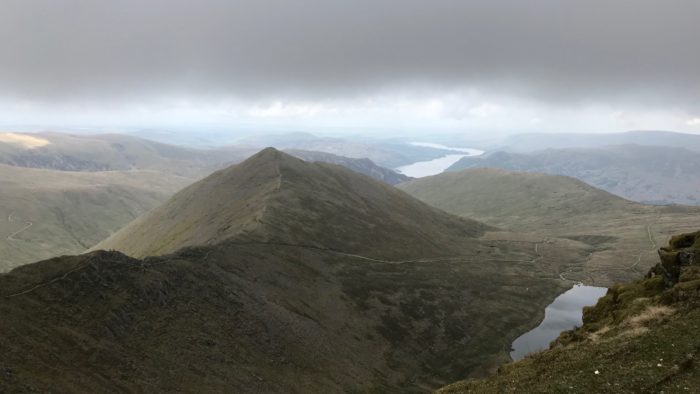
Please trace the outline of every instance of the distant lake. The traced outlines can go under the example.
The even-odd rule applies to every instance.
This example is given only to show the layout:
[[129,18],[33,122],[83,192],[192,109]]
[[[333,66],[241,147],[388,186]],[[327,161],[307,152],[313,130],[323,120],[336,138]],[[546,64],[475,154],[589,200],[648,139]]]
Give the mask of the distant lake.
[[450,150],[459,153],[449,154],[439,158],[427,161],[422,161],[402,166],[395,169],[399,172],[410,177],[417,178],[439,174],[443,172],[449,167],[464,157],[481,155],[485,151],[469,148],[460,148],[450,147],[438,144],[419,142],[414,142],[410,145]]
[[549,348],[550,343],[559,336],[561,332],[583,325],[582,317],[583,307],[595,305],[599,298],[606,294],[608,288],[580,285],[576,285],[569,290],[557,297],[545,310],[545,317],[539,326],[517,338],[513,343],[510,355],[513,360],[518,360],[530,353]]

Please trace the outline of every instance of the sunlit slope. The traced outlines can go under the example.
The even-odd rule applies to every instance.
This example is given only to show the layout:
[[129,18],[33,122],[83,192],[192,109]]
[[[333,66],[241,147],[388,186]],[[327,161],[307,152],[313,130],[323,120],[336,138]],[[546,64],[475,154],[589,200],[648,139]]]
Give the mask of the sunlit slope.
[[0,132],[0,163],[16,166],[71,171],[140,170],[151,170],[198,179],[217,169],[229,164],[239,162],[255,152],[252,148],[244,146],[205,150],[194,149],[160,143],[127,135],[113,134],[89,135],[75,135],[51,132],[33,134],[11,133]]
[[269,147],[240,164],[217,172],[183,190],[159,208],[140,218],[95,247],[95,249],[115,249],[136,257],[169,253],[186,246],[216,244],[232,237],[254,241],[303,244],[336,249],[348,252],[365,252],[378,257],[390,257],[406,251],[415,251],[417,257],[431,250],[461,250],[489,227],[472,220],[459,218],[431,207],[386,184],[335,165],[305,162]]

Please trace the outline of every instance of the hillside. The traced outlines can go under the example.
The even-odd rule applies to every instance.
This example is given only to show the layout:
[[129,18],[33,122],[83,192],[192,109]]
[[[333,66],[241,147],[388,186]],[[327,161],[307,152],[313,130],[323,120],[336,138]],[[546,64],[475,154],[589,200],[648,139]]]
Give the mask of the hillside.
[[644,203],[667,204],[700,204],[700,152],[679,148],[659,146],[623,145],[590,148],[551,149],[524,154],[504,152],[496,152],[486,156],[474,157],[465,157],[450,167],[447,171],[457,171],[469,168],[500,168],[509,170],[544,173],[574,177],[594,186],[625,198]]
[[700,151],[700,135],[667,131],[641,130],[618,133],[535,133],[517,134],[506,137],[503,141],[490,147],[489,151],[505,150],[503,151],[524,153],[548,149],[600,147],[614,145],[624,145],[635,144],[645,146],[657,146],[683,148],[695,151]]
[[386,184],[335,165],[306,162],[268,148],[243,163],[224,169],[181,191],[170,200],[106,241],[101,247],[119,249],[133,255],[162,254],[138,260],[116,252],[95,251],[81,256],[66,256],[24,266],[0,276],[0,364],[9,378],[0,381],[0,392],[31,388],[61,392],[104,391],[118,386],[123,391],[244,392],[427,392],[467,376],[482,376],[507,359],[511,341],[541,320],[544,306],[571,284],[557,275],[565,267],[576,267],[591,248],[571,240],[550,240],[498,231],[488,226],[441,212]]
[[442,393],[500,393],[509,392],[628,393],[657,392],[672,393],[695,392],[700,385],[700,371],[696,361],[700,351],[700,338],[697,334],[700,316],[700,232],[674,236],[667,247],[659,251],[661,262],[654,267],[644,279],[635,282],[612,287],[596,306],[584,309],[584,325],[576,330],[563,333],[552,345],[550,349],[530,356],[521,361],[502,366],[496,375],[485,380],[473,380],[456,383],[437,392]]
[[92,246],[145,212],[159,205],[178,190],[190,183],[191,179],[149,171],[75,172],[13,167],[0,164],[0,256],[0,273],[13,267],[58,255],[79,253]]
[[[482,234],[488,227],[474,221],[455,217],[430,207],[383,183],[335,165],[305,162],[269,147],[238,165],[221,170],[181,191],[166,203],[99,244],[94,249],[115,249],[135,257],[142,257],[173,252],[185,246],[215,244],[234,236],[284,243],[304,243],[340,249],[354,253],[365,252],[377,257],[392,257],[400,250],[410,249],[416,252],[415,256],[434,250],[453,250]],[[373,237],[366,237],[369,222]]]
[[695,217],[700,212],[700,208],[675,206],[664,207],[644,205],[628,201],[569,177],[533,173],[515,172],[497,169],[481,168],[441,174],[415,180],[398,185],[399,188],[427,203],[456,215],[472,218],[502,228],[550,238],[566,238],[587,244],[595,249],[585,258],[584,271],[568,270],[562,273],[563,277],[583,281],[589,284],[610,285],[615,282],[630,280],[644,272],[655,262],[655,249],[671,235],[694,228],[697,224]]
[[315,162],[322,162],[339,165],[345,167],[361,174],[366,175],[391,185],[393,185],[410,180],[411,178],[407,176],[390,169],[376,165],[370,159],[364,158],[351,158],[323,152],[307,151],[303,150],[289,149],[284,152],[306,161]]
[[244,146],[229,147],[225,149],[207,150],[192,149],[160,143],[125,135],[115,134],[89,135],[75,135],[51,132],[42,133],[0,133],[0,163],[20,167],[51,169],[64,171],[147,170],[159,171],[175,175],[198,179],[217,169],[229,164],[238,162],[254,153],[255,149]]

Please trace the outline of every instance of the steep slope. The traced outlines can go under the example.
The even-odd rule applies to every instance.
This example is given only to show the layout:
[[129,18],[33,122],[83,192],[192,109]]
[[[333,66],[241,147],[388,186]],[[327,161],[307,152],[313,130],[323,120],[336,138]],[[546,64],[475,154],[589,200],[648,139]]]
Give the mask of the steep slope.
[[596,306],[584,310],[584,324],[580,328],[564,333],[552,344],[552,348],[511,364],[504,365],[494,377],[480,381],[473,380],[457,383],[442,389],[439,393],[499,393],[510,392],[627,393],[658,392],[671,393],[696,392],[700,386],[700,370],[696,361],[700,353],[700,338],[697,334],[700,319],[700,232],[672,237],[667,248],[660,249],[661,262],[651,270],[644,280],[612,287]]
[[477,222],[452,216],[430,207],[383,183],[338,166],[322,163],[308,163],[269,147],[238,165],[219,171],[179,192],[165,204],[134,222],[95,247],[95,249],[115,249],[135,257],[141,257],[169,253],[186,246],[216,244],[234,236],[244,239],[269,242],[305,244],[342,250],[352,253],[367,253],[376,257],[394,257],[399,249],[415,251],[414,257],[437,250],[461,250],[489,227]]
[[168,202],[107,241],[133,255],[163,253],[137,260],[116,252],[95,251],[81,256],[66,256],[21,267],[0,277],[0,365],[4,374],[0,391],[47,390],[62,392],[145,391],[220,392],[426,392],[466,376],[480,376],[507,359],[512,340],[538,323],[545,305],[571,284],[557,275],[565,267],[575,267],[591,249],[571,240],[550,240],[489,230],[488,226],[441,212],[390,186],[335,165],[308,163],[268,148],[241,164],[218,172],[180,192]]
[[571,176],[609,192],[638,202],[655,203],[700,204],[700,152],[679,148],[656,146],[623,145],[594,148],[552,149],[524,154],[496,152],[486,156],[474,158],[463,158],[446,171],[458,171],[463,169],[491,167],[512,170]]
[[62,254],[80,253],[149,210],[159,205],[178,190],[190,183],[190,179],[151,171],[72,172],[25,168],[0,165],[0,246],[0,272],[24,264]]
[[393,185],[410,180],[411,178],[390,169],[376,165],[370,159],[364,158],[349,158],[328,153],[293,149],[285,150],[286,153],[306,161],[315,162],[322,162],[339,165],[384,182],[388,184]]
[[442,174],[414,180],[397,186],[403,190],[427,203],[451,213],[476,219],[495,226],[549,238],[557,237],[570,239],[590,245],[594,249],[584,262],[584,271],[568,270],[561,276],[593,284],[610,285],[615,282],[629,280],[646,271],[655,261],[655,249],[669,235],[695,228],[700,208],[675,206],[669,207],[649,206],[628,201],[569,177],[533,173],[513,172],[497,169],[480,168]]

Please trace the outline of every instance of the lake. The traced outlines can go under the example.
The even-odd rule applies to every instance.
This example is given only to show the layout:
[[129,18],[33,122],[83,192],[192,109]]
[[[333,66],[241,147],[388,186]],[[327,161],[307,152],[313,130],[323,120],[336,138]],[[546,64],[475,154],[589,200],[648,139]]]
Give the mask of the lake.
[[583,307],[595,305],[599,298],[606,294],[607,288],[582,285],[578,284],[557,297],[545,310],[545,317],[539,326],[517,338],[513,343],[510,355],[513,360],[518,360],[530,353],[549,348],[550,343],[559,336],[561,332],[581,326]]
[[449,154],[439,158],[427,161],[418,162],[396,168],[397,171],[405,175],[416,178],[424,177],[439,174],[458,161],[462,158],[468,156],[477,156],[483,154],[485,151],[469,148],[463,148],[449,147],[444,145],[431,143],[419,142],[414,142],[410,145],[450,150],[455,152],[455,154]]

